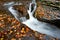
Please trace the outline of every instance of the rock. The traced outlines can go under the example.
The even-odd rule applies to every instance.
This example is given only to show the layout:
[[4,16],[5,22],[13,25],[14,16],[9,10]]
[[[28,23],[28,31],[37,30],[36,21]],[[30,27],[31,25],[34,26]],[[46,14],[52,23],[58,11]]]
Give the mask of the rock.
[[60,19],[55,19],[57,20],[49,20],[49,22],[47,22],[56,26],[60,29]]
[[[48,6],[42,5],[40,4],[42,3],[36,3],[41,5],[37,5],[38,6],[35,13],[35,17],[42,19],[50,20],[59,19],[60,17],[57,16],[60,16],[59,13],[60,13],[59,10],[58,10],[55,8]],[[55,11],[55,9],[56,9],[56,10]]]
[[25,17],[29,18],[27,11],[27,10],[26,6],[22,5],[16,5],[12,6],[15,7],[13,8],[19,12],[20,17]]
[[[59,10],[53,7],[48,6],[44,5],[43,5],[39,2],[37,2],[37,8],[35,12],[35,17],[40,21],[42,21],[56,26],[59,28],[60,26],[59,27],[60,23],[60,16],[59,18],[60,14]],[[59,21],[58,22],[58,20],[59,20]]]

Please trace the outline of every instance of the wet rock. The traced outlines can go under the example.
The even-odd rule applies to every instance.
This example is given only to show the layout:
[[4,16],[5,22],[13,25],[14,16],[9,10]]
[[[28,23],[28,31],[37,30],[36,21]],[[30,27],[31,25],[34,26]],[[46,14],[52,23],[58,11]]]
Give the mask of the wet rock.
[[57,20],[50,20],[47,22],[56,26],[60,29],[60,19],[55,19]]
[[[35,12],[35,17],[40,21],[46,22],[56,26],[59,27],[60,27],[59,25],[60,25],[60,22],[59,24],[60,21],[60,16],[59,18],[60,14],[60,13],[58,9],[50,6],[43,5],[39,2],[37,2],[37,8]],[[58,20],[59,20],[59,21],[58,21]]]
[[59,13],[60,13],[59,10],[58,10],[55,8],[49,6],[41,5],[41,4],[42,3],[38,3],[36,4],[40,4],[40,5],[36,5],[38,6],[35,13],[35,16],[41,18],[39,19],[43,19],[50,20],[59,19],[60,17],[57,16],[60,16]]
[[26,6],[22,5],[17,5],[13,6],[15,10],[17,10],[19,13],[20,17],[25,17],[29,18],[27,11],[27,10]]

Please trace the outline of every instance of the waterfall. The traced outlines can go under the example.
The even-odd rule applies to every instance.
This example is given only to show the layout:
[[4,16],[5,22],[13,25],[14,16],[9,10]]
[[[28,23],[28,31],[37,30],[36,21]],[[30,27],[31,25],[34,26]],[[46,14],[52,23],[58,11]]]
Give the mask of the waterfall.
[[18,21],[22,21],[21,22],[26,20],[26,17],[20,17],[19,14],[21,14],[17,11],[12,8],[14,7],[9,7],[8,10],[13,14],[11,15],[15,15],[14,16]]
[[11,3],[6,3],[2,6],[8,7],[7,8],[12,14],[18,21],[22,21],[21,22],[26,20],[26,17],[20,17],[19,15],[20,13],[18,11],[14,10],[13,6],[16,5],[22,5],[22,3],[15,2],[17,3],[13,2],[9,2]]
[[[37,6],[36,5],[37,5],[35,1],[36,0],[33,0],[31,4],[30,2],[29,10],[27,10],[30,18],[26,21],[22,22],[22,23],[26,25],[33,30],[38,32],[52,36],[58,38],[60,38],[59,34],[60,36],[60,29],[59,29],[55,26],[50,24],[39,21],[35,18],[33,17],[34,11],[35,11]],[[31,10],[31,7],[33,3],[35,6],[34,5],[34,9],[31,13],[32,8]]]
[[[57,38],[60,38],[60,29],[59,29],[55,26],[44,22],[38,21],[35,17],[34,19],[33,15],[36,9],[37,5],[35,0],[31,0],[33,1],[31,2],[28,10],[27,11],[28,13],[30,18],[27,20],[26,19],[23,17],[20,18],[18,14],[18,11],[14,10],[12,6],[11,5],[8,9],[14,16],[17,20],[22,21],[22,23],[26,25],[31,29],[35,31],[39,32],[43,34],[49,35]],[[33,5],[33,11],[31,8],[33,3],[34,7]],[[25,20],[27,21],[23,21],[24,20]],[[31,12],[31,10],[32,10],[32,11]],[[21,20],[20,20],[20,19],[21,19]]]

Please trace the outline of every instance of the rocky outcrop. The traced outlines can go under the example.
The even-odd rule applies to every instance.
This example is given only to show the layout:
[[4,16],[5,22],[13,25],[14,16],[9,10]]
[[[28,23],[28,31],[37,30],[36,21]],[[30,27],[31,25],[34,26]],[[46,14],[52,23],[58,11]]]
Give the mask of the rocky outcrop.
[[14,6],[13,6],[15,10],[17,10],[21,15],[22,16],[26,16],[27,14],[27,10],[25,6],[23,5],[16,5]]
[[37,16],[42,19],[52,20],[57,19],[59,19],[60,18],[59,15],[60,17],[59,12],[60,14],[59,10],[56,9],[56,8],[48,6],[42,5],[40,4],[42,3],[36,3],[41,5],[36,5],[38,6],[35,13],[35,16]]
[[[35,12],[35,16],[40,21],[46,22],[52,24],[58,27],[58,28],[60,28],[59,24],[60,25],[59,21],[60,21],[60,13],[58,9],[50,6],[42,5],[42,3],[39,2],[37,2],[37,8]],[[59,21],[58,21],[59,20]]]
[[27,10],[26,6],[22,5],[16,5],[14,6],[13,6],[15,10],[19,12],[20,17],[24,17],[29,18],[27,11]]

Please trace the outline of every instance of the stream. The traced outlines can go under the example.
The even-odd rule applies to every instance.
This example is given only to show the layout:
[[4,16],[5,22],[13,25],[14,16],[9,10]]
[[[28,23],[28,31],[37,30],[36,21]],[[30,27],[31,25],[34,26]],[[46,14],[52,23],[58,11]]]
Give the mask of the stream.
[[[60,39],[60,29],[57,28],[56,26],[43,22],[37,20],[36,18],[33,17],[33,15],[37,7],[37,5],[35,0],[32,0],[32,2],[30,3],[30,5],[29,5],[29,9],[27,10],[28,13],[30,18],[27,20],[26,17],[21,17],[21,19],[18,14],[19,14],[19,12],[13,9],[13,7],[14,5],[21,5],[21,3],[19,4],[14,3],[14,2],[8,4],[4,4],[5,6],[9,6],[8,9],[12,13],[12,15],[14,15],[14,17],[19,21],[21,21],[24,24],[27,25],[30,29],[32,29],[32,30],[39,32],[39,33],[46,34],[46,35],[49,35],[53,37],[59,38]],[[33,3],[34,6],[33,6],[33,10],[31,9]],[[10,5],[10,6],[9,5]],[[32,10],[32,11],[31,10]]]

